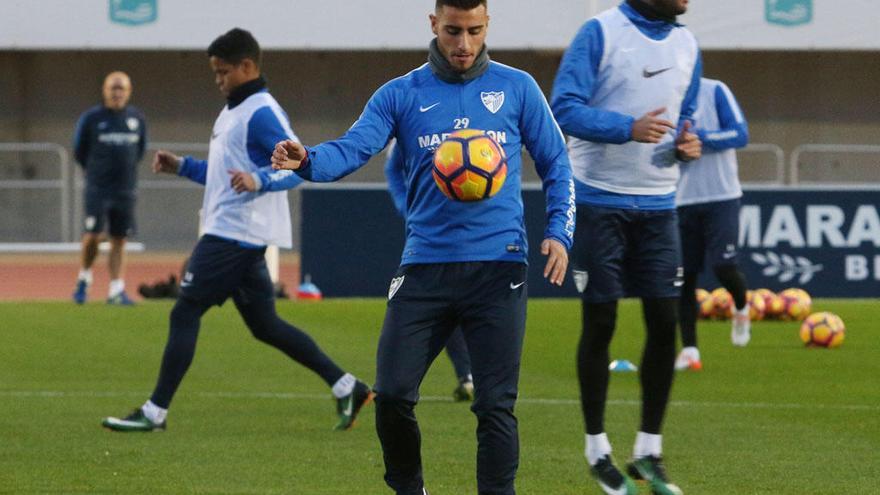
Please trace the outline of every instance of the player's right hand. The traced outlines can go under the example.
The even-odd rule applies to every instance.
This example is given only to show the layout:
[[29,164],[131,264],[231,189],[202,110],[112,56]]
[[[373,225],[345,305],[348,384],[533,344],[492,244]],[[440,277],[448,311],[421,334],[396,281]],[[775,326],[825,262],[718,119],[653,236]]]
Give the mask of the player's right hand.
[[154,156],[151,167],[154,174],[162,173],[177,174],[182,161],[182,158],[170,152],[162,150],[158,150]]
[[271,160],[273,169],[278,170],[296,170],[300,168],[302,163],[306,156],[306,151],[303,145],[292,140],[285,140],[276,144]]
[[634,122],[631,131],[631,140],[643,143],[651,143],[655,144],[660,142],[664,135],[676,129],[674,125],[668,120],[658,117],[665,112],[667,108],[663,107],[650,111]]

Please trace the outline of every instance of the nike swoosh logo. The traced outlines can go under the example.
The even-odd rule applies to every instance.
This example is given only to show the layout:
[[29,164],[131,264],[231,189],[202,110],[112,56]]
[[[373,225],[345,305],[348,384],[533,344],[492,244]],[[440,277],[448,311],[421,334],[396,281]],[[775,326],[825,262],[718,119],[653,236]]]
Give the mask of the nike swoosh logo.
[[181,282],[180,285],[181,288],[188,287],[192,285],[191,283],[187,282]]
[[419,111],[422,113],[426,112],[439,105],[441,103],[439,102],[438,102],[426,107],[421,106],[419,107]]
[[727,252],[729,253],[725,253],[721,256],[725,259],[730,259],[736,256],[737,253],[735,252]]
[[525,281],[515,284],[512,281],[510,284],[510,289],[513,290],[514,290],[520,287],[525,284]]
[[220,133],[212,133],[211,138],[212,140],[215,139],[220,136]]
[[643,74],[642,74],[644,78],[651,78],[662,73],[672,69],[673,67],[672,68],[671,66],[666,68],[655,71],[650,71],[646,69],[643,69]]
[[352,415],[353,405],[353,397],[349,397],[347,408],[342,411],[343,415],[348,416]]

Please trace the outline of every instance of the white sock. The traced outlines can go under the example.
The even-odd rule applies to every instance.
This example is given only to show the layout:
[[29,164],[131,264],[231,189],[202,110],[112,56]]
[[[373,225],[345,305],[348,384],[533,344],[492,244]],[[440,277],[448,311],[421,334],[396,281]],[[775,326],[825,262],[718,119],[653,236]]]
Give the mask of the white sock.
[[640,431],[637,434],[632,456],[637,459],[649,456],[653,456],[660,457],[662,453],[662,435],[658,434],[650,434]]
[[585,455],[590,465],[594,465],[602,458],[611,454],[612,449],[606,433],[602,433],[597,435],[585,435]]
[[162,408],[148,400],[141,408],[144,414],[149,420],[155,424],[160,424],[164,422],[167,416],[167,409]]
[[114,279],[110,281],[108,293],[109,297],[113,297],[119,294],[124,291],[125,287],[125,283],[123,279]]
[[87,285],[91,285],[93,280],[92,269],[80,269],[79,271],[77,281],[85,281]]
[[741,315],[749,316],[749,307],[748,302],[743,308],[739,309],[735,309],[736,314]]
[[694,360],[700,360],[700,354],[698,348],[694,346],[690,346],[682,348],[681,354],[682,354]]
[[349,373],[346,373],[333,384],[332,391],[334,397],[341,398],[351,394],[356,383],[356,378]]

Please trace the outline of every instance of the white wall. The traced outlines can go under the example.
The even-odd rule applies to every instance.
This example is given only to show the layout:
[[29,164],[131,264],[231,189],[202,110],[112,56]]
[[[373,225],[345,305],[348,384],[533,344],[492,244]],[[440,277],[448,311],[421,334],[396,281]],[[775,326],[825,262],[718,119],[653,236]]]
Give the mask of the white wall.
[[[877,0],[690,0],[688,12],[679,19],[696,35],[703,50],[719,49],[772,50],[880,50],[880,11]],[[602,10],[619,4],[620,0],[597,0],[597,6]]]
[[[427,16],[433,8],[434,0],[0,0],[0,49],[202,49],[218,35],[236,25],[253,31],[264,47],[272,49],[370,50],[385,49],[423,49],[430,39]],[[704,49],[787,50],[880,50],[880,11],[875,0],[690,0],[690,11],[680,19],[697,35]],[[591,14],[619,4],[621,0],[491,0],[488,7],[492,16],[490,46],[496,49],[564,49],[580,26]],[[147,22],[130,26],[121,21]]]
[[[434,6],[433,0],[199,0],[0,0],[0,49],[203,49],[218,35],[235,26],[251,30],[265,49],[309,49],[354,50],[395,48],[400,49],[423,49],[433,36],[430,31],[428,17]],[[587,0],[493,0],[489,5],[491,20],[490,44],[494,48],[558,48],[566,45],[591,10]],[[134,26],[111,21],[113,7],[145,3],[142,12],[148,20],[155,4],[155,20]],[[137,12],[120,16],[129,19],[139,17]]]

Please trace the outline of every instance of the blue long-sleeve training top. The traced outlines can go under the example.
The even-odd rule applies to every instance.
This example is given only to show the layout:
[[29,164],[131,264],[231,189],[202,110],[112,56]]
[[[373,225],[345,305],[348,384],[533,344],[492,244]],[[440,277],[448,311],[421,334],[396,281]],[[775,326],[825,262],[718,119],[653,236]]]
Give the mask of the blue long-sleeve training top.
[[403,159],[400,151],[393,142],[390,146],[389,155],[384,167],[384,172],[388,185],[389,193],[395,208],[402,217],[405,217],[406,211],[406,178]]
[[[574,227],[574,193],[570,167],[563,137],[535,80],[525,72],[492,61],[484,74],[462,83],[450,83],[437,78],[427,64],[385,84],[370,99],[360,117],[344,136],[308,149],[308,160],[297,174],[310,181],[323,182],[335,181],[358,169],[396,137],[406,180],[406,242],[401,264],[476,261],[526,261],[527,247],[521,192],[522,147],[526,148],[534,159],[545,192],[547,223],[543,237],[555,239],[570,249]],[[467,203],[450,200],[441,193],[432,176],[433,153],[447,135],[459,129],[480,129],[492,135],[503,147],[508,159],[508,176],[500,191],[491,199]],[[261,172],[262,187],[266,190],[288,189],[289,178]]]

